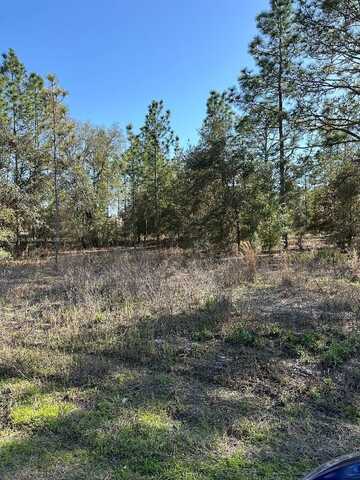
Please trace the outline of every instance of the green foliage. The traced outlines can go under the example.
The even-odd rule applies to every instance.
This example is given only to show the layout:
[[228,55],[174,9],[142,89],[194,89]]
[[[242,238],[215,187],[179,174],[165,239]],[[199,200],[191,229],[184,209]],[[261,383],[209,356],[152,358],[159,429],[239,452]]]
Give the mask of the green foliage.
[[212,91],[208,97],[206,114],[199,133],[199,142],[183,150],[170,124],[171,116],[163,101],[151,101],[143,125],[137,133],[128,125],[126,141],[117,126],[108,128],[76,124],[70,117],[64,102],[66,94],[53,74],[44,78],[28,71],[12,49],[3,55],[0,67],[0,245],[1,251],[17,256],[38,247],[80,246],[86,248],[153,242],[215,251],[240,249],[241,242],[259,239],[263,249],[271,252],[282,240],[285,248],[289,246],[289,237],[295,235],[300,250],[307,233],[319,233],[344,250],[358,246],[360,241],[359,104],[358,4],[354,1],[279,0],[270,2],[269,9],[257,16],[258,33],[249,47],[256,68],[241,70],[237,87],[223,92]]
[[360,338],[355,335],[349,335],[349,337],[341,340],[334,339],[328,346],[324,352],[322,356],[323,361],[326,366],[333,367],[339,366],[349,359],[357,352],[360,347]]
[[[307,127],[313,131],[318,130],[321,136],[322,144],[326,146],[340,146],[359,144],[359,122],[357,121],[359,112],[359,86],[360,74],[357,65],[359,58],[359,50],[352,47],[358,44],[359,36],[358,30],[359,12],[359,4],[354,0],[326,0],[322,1],[310,0],[302,0],[299,4],[298,18],[299,28],[299,37],[302,47],[303,67],[300,76],[303,95],[302,102],[302,111]],[[321,95],[322,102],[317,102]]]
[[68,170],[66,183],[64,186],[63,201],[66,211],[73,210],[73,216],[64,216],[63,224],[66,236],[75,239],[83,248],[106,246],[116,244],[120,229],[118,220],[110,211],[115,208],[118,199],[120,184],[120,174],[122,162],[121,155],[123,140],[121,132],[116,128],[107,129],[94,127],[89,124],[77,125],[74,135],[74,152],[75,160]]
[[335,164],[330,167],[324,166],[324,184],[313,192],[312,205],[313,216],[312,221],[314,230],[316,228],[328,234],[330,240],[334,242],[343,249],[352,245],[354,241],[360,234],[359,228],[360,216],[360,168],[347,160],[342,160],[335,157]]
[[238,120],[227,93],[211,92],[207,104],[207,114],[200,132],[200,140],[198,145],[189,152],[186,162],[186,172],[188,176],[188,198],[192,199],[190,212],[191,220],[188,224],[188,236],[193,238],[193,242],[215,244],[223,248],[235,243],[240,247],[241,240],[251,238],[256,228],[256,222],[252,214],[257,200],[257,178],[253,162],[245,146],[245,137],[247,133]]
[[[239,105],[247,114],[254,144],[251,148],[265,164],[273,163],[271,175],[267,178],[269,193],[275,184],[277,188],[279,204],[282,209],[286,209],[289,203],[289,195],[292,184],[291,171],[294,167],[291,163],[289,152],[297,146],[299,131],[293,119],[294,105],[296,100],[295,78],[297,71],[296,64],[299,53],[299,46],[297,41],[295,15],[294,6],[292,0],[282,0],[275,2],[271,2],[269,11],[260,13],[257,18],[258,34],[250,44],[249,50],[256,64],[256,69],[253,73],[247,69],[242,70],[239,80],[239,94],[235,97]],[[267,224],[262,227],[266,237],[267,248],[272,247],[276,240],[275,227],[270,226],[275,222],[264,220]],[[288,233],[285,229],[282,233],[286,248],[288,243]]]
[[278,208],[270,207],[267,214],[266,213],[259,223],[257,233],[261,243],[263,250],[270,252],[280,243],[281,237],[284,232],[284,223],[280,212]]

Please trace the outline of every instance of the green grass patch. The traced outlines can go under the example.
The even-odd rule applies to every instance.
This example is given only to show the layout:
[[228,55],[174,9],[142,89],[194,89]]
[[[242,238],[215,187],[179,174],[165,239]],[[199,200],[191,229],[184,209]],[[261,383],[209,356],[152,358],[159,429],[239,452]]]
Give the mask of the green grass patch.
[[47,396],[43,396],[36,399],[33,403],[29,404],[15,406],[10,413],[10,417],[12,424],[16,427],[26,426],[35,427],[44,426],[50,424],[69,413],[74,411],[78,408],[74,404],[58,401]]

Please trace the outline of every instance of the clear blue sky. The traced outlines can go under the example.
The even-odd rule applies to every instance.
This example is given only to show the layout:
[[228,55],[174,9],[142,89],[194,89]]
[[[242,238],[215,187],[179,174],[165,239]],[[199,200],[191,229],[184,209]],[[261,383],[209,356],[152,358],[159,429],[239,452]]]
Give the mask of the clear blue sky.
[[61,84],[70,93],[67,103],[74,118],[102,125],[117,123],[123,127],[131,121],[137,128],[143,120],[147,106],[152,99],[163,99],[172,113],[172,125],[184,144],[189,139],[194,140],[204,115],[207,96],[211,89],[222,90],[234,84],[241,68],[252,63],[248,55],[248,44],[256,32],[255,25],[255,15],[268,7],[268,0],[66,0],[59,1],[42,0],[6,0],[1,4],[0,27],[0,47],[3,52],[12,46],[29,70],[45,75],[51,72],[57,75]]

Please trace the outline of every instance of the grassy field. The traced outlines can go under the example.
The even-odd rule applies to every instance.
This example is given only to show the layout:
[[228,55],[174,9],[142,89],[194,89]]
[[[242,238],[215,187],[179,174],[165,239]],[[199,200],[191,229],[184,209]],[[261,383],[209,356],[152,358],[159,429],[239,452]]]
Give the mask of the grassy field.
[[322,252],[282,255],[255,259],[248,252],[243,258],[215,259],[187,256],[179,252],[115,252],[111,253],[67,256],[61,259],[60,270],[56,275],[47,260],[8,263],[1,266],[0,289],[0,479],[172,480],[296,480],[319,463],[360,448],[360,284],[357,277],[359,262],[356,257]]

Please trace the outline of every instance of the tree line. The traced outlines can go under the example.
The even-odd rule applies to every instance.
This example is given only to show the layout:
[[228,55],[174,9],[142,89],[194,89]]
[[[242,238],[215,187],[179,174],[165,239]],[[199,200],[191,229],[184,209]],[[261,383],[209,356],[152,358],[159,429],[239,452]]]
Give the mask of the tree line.
[[301,249],[306,233],[321,234],[343,249],[360,244],[360,3],[356,0],[270,0],[269,10],[257,16],[257,34],[248,47],[256,68],[242,70],[236,84],[223,92],[211,91],[207,103],[207,110],[196,145],[183,148],[171,125],[171,115],[162,101],[153,101],[149,106],[142,127],[137,131],[129,124],[124,132],[116,126],[105,128],[77,122],[71,117],[65,103],[66,93],[52,74],[45,78],[27,71],[12,49],[3,55],[0,71],[0,254],[19,256],[29,248],[52,247],[57,257],[60,248],[77,245],[84,248],[147,242],[164,242],[200,248],[214,247],[223,249],[246,240],[259,243],[265,251],[280,245],[287,249],[290,235],[295,236]]

